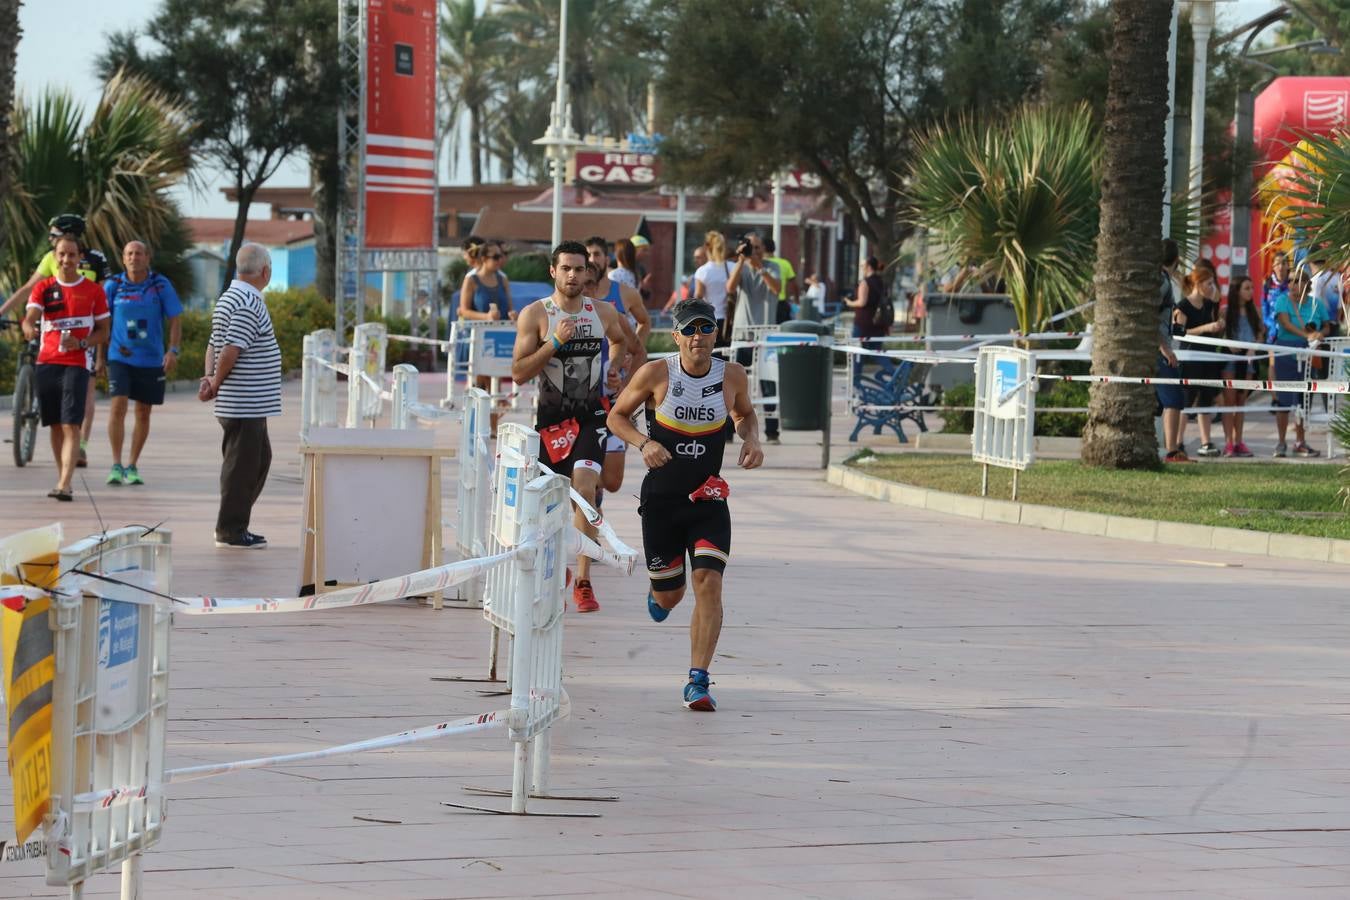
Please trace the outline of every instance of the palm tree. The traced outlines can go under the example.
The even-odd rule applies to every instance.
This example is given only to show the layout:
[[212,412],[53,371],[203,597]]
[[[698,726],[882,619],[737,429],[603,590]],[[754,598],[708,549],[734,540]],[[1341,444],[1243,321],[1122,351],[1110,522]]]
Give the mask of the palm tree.
[[1314,243],[1328,248],[1330,259],[1350,259],[1350,133],[1338,132],[1328,135],[1307,135],[1291,150],[1289,162],[1273,171],[1265,197],[1267,210],[1303,245]]
[[21,99],[16,105],[15,181],[12,190],[0,200],[0,224],[4,237],[0,247],[0,279],[12,289],[26,280],[45,248],[46,223],[50,217],[70,210],[86,217],[88,243],[114,255],[124,242],[136,236],[155,245],[182,228],[178,211],[168,192],[187,176],[192,161],[188,149],[189,127],[185,109],[140,78],[118,74],[107,83],[99,103],[86,125],[84,110],[64,91],[48,91],[30,105]]
[[506,31],[504,23],[490,8],[479,14],[475,0],[445,0],[441,23],[441,71],[446,81],[446,100],[452,113],[448,119],[452,123],[459,122],[458,110],[467,111],[469,118],[469,136],[472,183],[482,184],[484,159],[487,151],[486,133],[488,108],[497,93],[497,62],[502,52],[502,38]]
[[1079,304],[1090,283],[1098,216],[1098,184],[1101,143],[1087,105],[1064,110],[1024,106],[1000,120],[983,125],[968,117],[934,129],[918,139],[909,187],[915,223],[927,229],[954,263],[977,262],[1005,283],[1022,332],[1035,331],[1055,312]]
[[[578,134],[595,134],[619,137],[645,124],[647,85],[656,75],[651,57],[643,52],[651,45],[650,36],[645,35],[640,19],[645,13],[645,5],[619,0],[565,0],[568,4],[568,42],[566,58],[566,82],[573,115],[572,126]],[[533,70],[521,66],[541,83],[551,85],[555,76],[562,0],[512,0],[502,7],[501,14],[517,34],[517,47],[535,64]]]
[[[1095,280],[1097,298],[1092,357],[1092,374],[1145,377],[1156,372],[1161,213],[1165,163],[1163,148],[1165,121],[1168,113],[1166,52],[1172,5],[1154,0],[1113,0],[1108,96],[1103,126],[1105,136],[1100,227]],[[1156,403],[1152,389],[1143,385],[1093,383],[1081,457],[1085,463],[1112,468],[1150,468],[1159,466],[1153,418]]]
[[22,0],[0,0],[0,197],[9,195],[13,166],[13,149],[10,140],[10,128],[14,97],[15,70],[18,44],[22,34],[19,24],[19,8]]

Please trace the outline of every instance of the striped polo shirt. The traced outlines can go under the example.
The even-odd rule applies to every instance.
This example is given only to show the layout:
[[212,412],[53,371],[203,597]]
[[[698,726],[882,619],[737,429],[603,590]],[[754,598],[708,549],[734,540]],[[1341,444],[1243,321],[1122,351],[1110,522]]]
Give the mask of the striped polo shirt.
[[215,415],[221,418],[254,418],[276,416],[281,414],[281,356],[270,317],[261,293],[251,285],[235,279],[219,298],[213,308],[210,345],[218,356],[228,344],[240,348],[240,353],[234,365],[220,386],[214,405]]

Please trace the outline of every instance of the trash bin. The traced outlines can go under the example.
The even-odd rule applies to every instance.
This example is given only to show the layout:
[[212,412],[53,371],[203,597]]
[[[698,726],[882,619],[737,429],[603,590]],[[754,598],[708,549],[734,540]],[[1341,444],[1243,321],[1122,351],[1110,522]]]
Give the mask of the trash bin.
[[785,333],[816,335],[827,342],[813,345],[789,345],[777,350],[779,409],[780,428],[789,431],[804,431],[823,430],[828,427],[832,373],[832,351],[828,343],[832,330],[830,326],[818,322],[792,321],[783,324],[781,331]]
[[[1009,296],[1000,294],[960,294],[930,293],[925,296],[926,313],[924,331],[925,336],[976,334],[998,334],[1016,330],[1019,324]],[[970,365],[940,364],[933,367],[926,379],[930,386],[945,389],[961,384],[970,384],[972,378]],[[935,350],[958,350],[962,344],[954,342],[943,342],[932,345]]]

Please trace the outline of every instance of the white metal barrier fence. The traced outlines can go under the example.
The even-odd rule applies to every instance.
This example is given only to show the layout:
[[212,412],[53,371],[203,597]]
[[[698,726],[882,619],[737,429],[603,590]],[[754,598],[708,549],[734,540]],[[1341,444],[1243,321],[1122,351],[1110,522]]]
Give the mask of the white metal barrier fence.
[[[142,852],[160,839],[166,810],[163,792],[168,691],[170,611],[156,596],[167,596],[171,580],[170,533],[133,526],[82,541],[60,550],[61,579],[52,605],[56,661],[52,711],[52,811],[43,823],[48,845],[47,883],[71,886],[71,897],[82,896],[82,884],[92,875],[121,863],[123,897],[139,895]],[[125,794],[117,790],[126,784],[145,787]],[[91,801],[90,794],[109,795],[101,802]]]
[[[491,493],[489,449],[491,400],[487,392],[472,387],[466,394],[462,412],[460,440],[458,454],[456,537],[456,549],[460,558],[471,558],[487,554],[487,532]],[[466,583],[461,587],[459,598],[470,606],[479,607],[483,606],[483,579],[479,578]],[[489,677],[495,679],[495,671]]]
[[[346,350],[338,346],[335,331],[318,330],[305,337],[302,367],[301,434],[304,439],[314,427],[338,427],[338,374],[347,375],[345,428],[374,428],[383,414],[386,400],[390,405],[389,420],[392,428],[402,430],[418,427],[418,423],[457,418],[457,414],[419,401],[418,370],[408,363],[394,366],[392,390],[385,390],[384,381],[389,337],[380,323],[365,323],[355,328],[352,348]],[[348,362],[338,362],[339,354],[347,354]]]

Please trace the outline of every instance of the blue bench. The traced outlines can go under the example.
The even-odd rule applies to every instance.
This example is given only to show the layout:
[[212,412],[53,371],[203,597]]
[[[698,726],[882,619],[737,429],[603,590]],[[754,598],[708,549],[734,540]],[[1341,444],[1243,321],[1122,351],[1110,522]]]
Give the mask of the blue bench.
[[923,410],[913,408],[927,405],[927,393],[922,383],[911,383],[914,363],[908,360],[897,361],[883,360],[881,365],[874,373],[864,374],[861,365],[857,366],[853,377],[854,395],[859,407],[856,411],[857,421],[849,438],[850,442],[856,442],[861,431],[870,426],[876,435],[880,435],[883,428],[893,429],[900,443],[909,443],[902,428],[902,422],[908,420],[914,423],[922,433],[927,431]]

